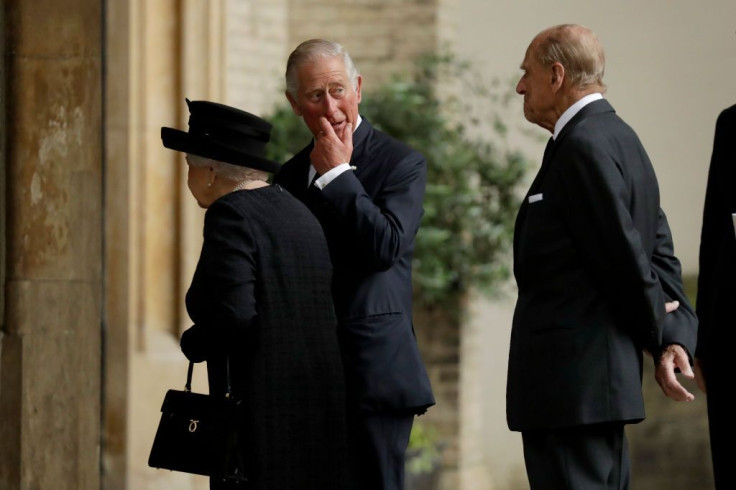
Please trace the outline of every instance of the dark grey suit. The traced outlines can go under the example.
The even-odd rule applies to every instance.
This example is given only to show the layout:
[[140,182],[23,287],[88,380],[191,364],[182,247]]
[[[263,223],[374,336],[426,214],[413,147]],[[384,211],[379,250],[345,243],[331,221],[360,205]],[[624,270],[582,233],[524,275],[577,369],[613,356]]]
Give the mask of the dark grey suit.
[[[423,213],[422,203],[426,181],[426,162],[421,154],[376,129],[364,118],[353,135],[353,152],[350,164],[355,168],[343,173],[321,190],[308,185],[309,156],[314,144],[309,145],[283,166],[275,180],[307,205],[317,217],[325,231],[334,269],[333,294],[339,325],[339,338],[345,366],[348,412],[353,421],[367,414],[398,414],[404,417],[422,412],[435,403],[430,384],[413,332],[411,266],[415,238]],[[372,488],[395,488],[376,483]],[[368,489],[370,482],[362,482]]]
[[[543,164],[522,205],[517,218],[514,241],[514,272],[519,289],[511,336],[507,390],[507,416],[509,428],[521,432],[639,422],[645,417],[641,388],[642,348],[657,355],[666,343],[679,343],[693,353],[697,323],[682,289],[679,261],[674,256],[670,231],[660,206],[657,180],[649,158],[634,131],[617,116],[607,100],[592,101],[573,117],[546,151]],[[665,319],[665,301],[673,298],[682,302],[678,313]]]

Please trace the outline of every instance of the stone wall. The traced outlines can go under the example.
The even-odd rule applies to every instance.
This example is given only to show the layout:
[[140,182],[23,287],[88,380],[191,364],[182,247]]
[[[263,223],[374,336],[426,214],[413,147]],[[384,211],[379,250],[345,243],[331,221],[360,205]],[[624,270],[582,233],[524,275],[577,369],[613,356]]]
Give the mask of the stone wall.
[[[443,463],[443,480],[456,482],[460,449],[458,435],[460,426],[459,411],[460,353],[460,324],[445,311],[439,310],[415,310],[414,326],[417,339],[431,382],[437,405],[430,408],[426,414],[417,418],[416,422],[437,428],[440,443],[443,445],[442,455]],[[444,485],[443,488],[457,488],[457,485],[453,486]]]
[[[449,24],[450,16],[439,16],[439,6],[446,4],[448,0],[352,0],[347,2],[340,0],[289,0],[289,51],[306,39],[318,37],[334,40],[343,44],[350,53],[358,69],[364,77],[363,90],[368,92],[390,78],[392,74],[406,71],[417,54],[436,50],[452,26]],[[439,35],[440,31],[445,35],[442,39]]]
[[101,2],[97,0],[76,0],[60,3],[40,0],[4,1],[7,81],[5,170],[8,179],[5,236],[7,256],[2,346],[0,362],[0,488],[8,490],[38,488],[71,489],[99,489],[102,284],[102,139],[100,130],[102,118]]
[[[5,253],[6,239],[6,206],[0,207],[0,354],[2,351],[2,340],[5,329],[5,285],[6,257]],[[6,136],[5,131],[0,131],[0,203],[6,203]],[[5,3],[0,9],[0,60],[5,60]],[[0,77],[0,117],[2,121],[6,121],[6,76]],[[2,362],[0,357],[0,383],[2,382]],[[3,386],[0,384],[0,392]]]
[[283,92],[283,77],[288,51],[288,19],[287,0],[228,0],[226,21],[227,25],[227,35],[225,45],[226,62],[225,73],[225,97],[226,103],[266,117],[273,109],[276,104],[282,104],[286,102]]

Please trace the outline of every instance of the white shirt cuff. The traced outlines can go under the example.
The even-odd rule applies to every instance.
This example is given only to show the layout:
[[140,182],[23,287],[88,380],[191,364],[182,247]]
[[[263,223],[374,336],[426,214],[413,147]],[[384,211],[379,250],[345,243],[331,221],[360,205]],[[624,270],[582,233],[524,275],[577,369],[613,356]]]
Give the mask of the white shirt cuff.
[[346,171],[351,169],[350,163],[343,163],[333,168],[315,180],[315,186],[321,190],[325,188],[330,182],[336,178],[341,174]]

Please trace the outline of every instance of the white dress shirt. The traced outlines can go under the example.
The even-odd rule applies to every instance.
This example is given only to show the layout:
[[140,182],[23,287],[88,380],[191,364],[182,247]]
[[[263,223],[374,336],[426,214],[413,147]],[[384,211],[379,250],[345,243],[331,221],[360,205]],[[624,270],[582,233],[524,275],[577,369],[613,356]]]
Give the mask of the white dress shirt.
[[581,98],[567,109],[560,117],[556,123],[554,128],[553,139],[556,139],[559,134],[566,124],[585,106],[592,102],[603,98],[602,93],[591,93]]

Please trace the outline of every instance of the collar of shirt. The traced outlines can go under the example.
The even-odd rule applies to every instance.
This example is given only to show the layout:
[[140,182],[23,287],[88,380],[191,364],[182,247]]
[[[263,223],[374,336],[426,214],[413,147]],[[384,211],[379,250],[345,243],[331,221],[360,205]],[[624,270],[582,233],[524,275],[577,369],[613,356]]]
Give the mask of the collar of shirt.
[[603,98],[602,93],[591,93],[581,98],[567,109],[560,117],[556,123],[554,128],[553,139],[556,139],[563,128],[582,108],[592,102]]
[[[310,162],[310,166],[308,174],[307,184],[310,185],[314,179],[316,172],[316,171],[314,167]],[[354,129],[353,130],[353,135],[361,123],[363,118],[359,115],[358,114],[357,122]],[[342,166],[343,165],[347,164],[350,162],[343,162]],[[325,185],[327,184],[325,183],[320,189]],[[345,167],[340,167],[343,168]]]

